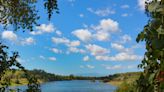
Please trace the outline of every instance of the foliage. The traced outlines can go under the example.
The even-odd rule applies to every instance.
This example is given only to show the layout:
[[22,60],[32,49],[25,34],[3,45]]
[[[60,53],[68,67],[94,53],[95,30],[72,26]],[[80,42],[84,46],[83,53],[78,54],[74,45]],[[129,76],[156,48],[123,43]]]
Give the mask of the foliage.
[[140,92],[160,92],[164,89],[160,87],[164,87],[163,82],[164,82],[164,78],[163,74],[164,70],[164,0],[151,0],[153,1],[147,0],[146,5],[146,13],[150,18],[147,25],[145,25],[144,29],[138,36],[136,40],[137,40],[137,42],[141,41],[145,41],[146,43],[146,49],[147,51],[145,53],[144,58],[139,66],[139,67],[144,69],[144,73],[140,76],[139,80],[137,80],[137,91]]
[[[15,31],[19,29],[28,30],[33,31],[33,26],[38,25],[37,21],[39,18],[38,14],[37,16],[38,10],[36,10],[36,4],[38,0],[0,0],[0,23],[3,24],[5,29],[7,29],[8,24],[9,25],[13,25],[13,26],[15,30]],[[54,10],[55,10],[57,14],[58,13],[57,2],[57,0],[44,0],[44,6],[47,11],[48,15],[48,19],[50,19],[52,15]]]
[[[38,83],[36,78],[35,77],[31,77],[27,72],[23,66],[21,66],[21,65],[17,60],[18,56],[19,58],[18,52],[13,52],[12,56],[9,56],[9,52],[8,54],[7,50],[9,48],[1,43],[0,44],[0,92],[6,92],[7,90],[14,91],[14,90],[9,88],[11,79],[10,78],[10,77],[3,78],[6,72],[7,71],[12,70],[13,67],[16,67],[20,69],[25,72],[25,77],[28,81],[28,89],[24,92],[40,92],[39,83]],[[19,90],[18,88],[17,90]]]
[[[8,29],[8,25],[12,25],[15,31],[20,30],[18,29],[33,31],[33,26],[35,26],[40,25],[36,22],[39,18],[38,14],[38,10],[36,10],[36,6],[37,0],[0,0],[0,24],[2,24],[4,29]],[[20,69],[25,72],[25,76],[28,81],[29,81],[28,86],[28,90],[27,88],[26,92],[38,92],[42,91],[39,88],[39,84],[36,78],[31,76],[30,77],[28,73],[25,69],[18,61],[17,63],[17,58],[19,57],[18,52],[14,52],[13,51],[12,56],[7,56],[10,54],[5,50],[9,48],[1,43],[0,44],[0,92],[11,91],[15,91],[9,88],[11,80],[9,76],[9,78],[3,78],[6,72],[10,70],[12,69],[10,68],[16,67]],[[57,14],[58,12],[57,0],[44,0],[44,7],[47,11],[48,15],[48,19],[50,20],[54,10]],[[18,84],[19,82],[18,77],[16,81]],[[20,91],[19,88],[17,91],[21,92]]]

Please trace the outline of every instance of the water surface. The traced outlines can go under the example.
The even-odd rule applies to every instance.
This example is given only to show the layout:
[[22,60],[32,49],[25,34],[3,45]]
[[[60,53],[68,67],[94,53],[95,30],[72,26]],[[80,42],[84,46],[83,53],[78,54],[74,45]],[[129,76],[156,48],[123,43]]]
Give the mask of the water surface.
[[[93,82],[86,80],[75,80],[71,81],[61,81],[49,82],[41,84],[41,88],[42,92],[115,92],[113,91],[117,88],[116,87],[109,84],[103,83],[98,81],[94,82]],[[27,87],[23,86],[22,86],[17,88],[24,89]]]

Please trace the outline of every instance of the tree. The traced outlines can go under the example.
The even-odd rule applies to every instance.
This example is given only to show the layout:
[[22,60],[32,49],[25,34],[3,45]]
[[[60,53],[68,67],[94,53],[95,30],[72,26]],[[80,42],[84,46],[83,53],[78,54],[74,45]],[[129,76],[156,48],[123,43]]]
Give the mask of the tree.
[[[37,1],[41,1],[39,0],[0,0],[0,23],[3,24],[5,29],[7,29],[8,24],[9,25],[13,25],[15,31],[19,29],[28,30],[33,31],[33,26],[38,25],[37,20],[39,19],[38,10],[36,10],[36,5]],[[53,11],[56,11],[56,13],[60,13],[58,12],[57,1],[57,0],[43,0],[44,2],[44,8],[47,10],[48,16],[49,21],[53,13]]]
[[[39,25],[36,21],[40,18],[38,14],[38,10],[36,10],[36,2],[41,0],[0,0],[0,24],[2,24],[4,29],[8,29],[8,25],[12,25],[14,30],[17,31],[20,29],[22,29],[25,31],[33,31],[33,27]],[[26,70],[17,60],[18,56],[19,58],[18,52],[13,52],[13,55],[11,56],[7,56],[10,54],[5,50],[9,48],[1,43],[0,44],[0,92],[13,91],[12,89],[9,89],[10,82],[10,78],[6,78],[5,81],[2,81],[2,78],[5,74],[5,72],[12,69],[12,67],[17,67],[26,73],[25,76],[29,82],[28,85],[28,89],[25,91],[28,92],[40,92],[39,83],[38,83],[36,78],[34,77],[29,76],[28,72]],[[44,7],[47,11],[48,16],[48,20],[50,20],[52,15],[55,10],[56,13],[60,13],[58,11],[57,0],[43,0],[44,2]],[[20,92],[19,88],[17,91]],[[7,89],[8,89],[10,90],[6,90]]]
[[140,92],[163,92],[164,90],[164,0],[151,0],[153,1],[148,0],[144,3],[146,3],[146,13],[149,17],[150,18],[147,25],[146,24],[143,30],[138,36],[136,40],[138,41],[136,42],[145,41],[146,43],[146,49],[147,51],[145,53],[144,58],[139,66],[139,67],[144,69],[144,71],[143,73],[137,81],[137,91]]
[[0,92],[6,92],[7,88],[8,90],[12,90],[12,91],[14,90],[9,88],[10,84],[10,79],[11,79],[10,77],[6,77],[3,79],[4,76],[7,71],[11,71],[13,67],[17,67],[23,71],[25,72],[25,76],[29,83],[28,84],[28,90],[27,88],[26,92],[40,92],[39,85],[39,83],[38,83],[36,78],[35,77],[31,77],[25,69],[17,60],[18,56],[19,58],[18,52],[13,52],[12,56],[8,56],[8,52],[7,51],[8,47],[0,43]]

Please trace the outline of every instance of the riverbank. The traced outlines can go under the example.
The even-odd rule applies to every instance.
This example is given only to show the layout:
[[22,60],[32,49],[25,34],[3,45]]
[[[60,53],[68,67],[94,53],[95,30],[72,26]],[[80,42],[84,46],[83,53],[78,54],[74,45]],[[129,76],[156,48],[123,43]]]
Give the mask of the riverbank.
[[119,87],[120,86],[125,83],[130,84],[137,80],[139,77],[141,73],[142,72],[130,72],[128,73],[123,73],[115,74],[115,77],[112,77],[107,83],[111,85]]
[[[63,76],[54,74],[48,73],[42,70],[31,70],[33,71],[28,71],[28,72],[31,76],[35,76],[38,80],[39,83],[43,83],[47,82],[56,81],[73,80],[90,80],[94,82],[95,80],[99,80],[105,83],[115,86],[119,87],[119,86],[125,82],[130,84],[131,83],[135,81],[139,77],[140,73],[141,72],[137,72],[123,73],[115,74],[102,77],[91,77],[77,76],[71,75],[67,76]],[[10,71],[6,72],[6,74],[3,79],[11,80],[10,81],[10,85],[13,86],[27,85],[28,83],[28,82],[24,75],[26,74],[23,71],[19,70],[12,70],[14,71]]]
[[[34,69],[36,70],[29,70],[27,71],[28,75],[35,77],[38,81],[39,83],[43,83],[47,82],[56,81],[73,80],[94,80],[97,78],[95,77],[88,77],[78,76],[70,75],[66,76],[54,74],[45,72],[44,70],[38,70]],[[9,70],[11,71],[6,71],[4,77],[3,75],[1,82],[3,82],[1,83],[6,82],[10,84],[10,86],[14,86],[27,85],[28,83],[28,79],[27,81],[26,76],[25,72],[24,72],[20,70]]]

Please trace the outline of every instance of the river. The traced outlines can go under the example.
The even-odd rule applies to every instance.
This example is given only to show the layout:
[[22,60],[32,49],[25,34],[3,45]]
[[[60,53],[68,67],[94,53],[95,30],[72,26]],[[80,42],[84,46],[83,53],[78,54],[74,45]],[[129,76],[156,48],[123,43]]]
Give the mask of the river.
[[85,80],[75,80],[71,81],[61,81],[49,82],[41,84],[41,86],[42,92],[115,92],[113,91],[117,88],[116,87],[109,84],[103,83],[98,81],[94,82],[89,81]]

